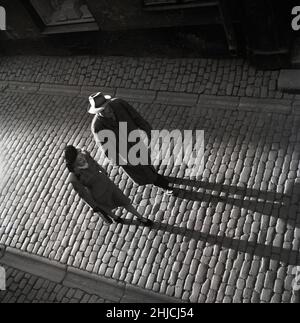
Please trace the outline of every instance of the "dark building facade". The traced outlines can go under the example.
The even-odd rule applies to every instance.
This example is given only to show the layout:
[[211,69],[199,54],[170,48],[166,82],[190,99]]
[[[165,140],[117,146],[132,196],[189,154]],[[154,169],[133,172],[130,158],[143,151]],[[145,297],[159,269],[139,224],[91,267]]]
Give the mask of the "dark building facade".
[[293,1],[284,0],[276,2],[269,0],[0,0],[0,6],[6,9],[7,19],[7,30],[0,35],[2,40],[46,39],[50,35],[55,35],[79,32],[98,32],[101,38],[101,32],[118,31],[146,30],[159,29],[163,30],[176,27],[187,27],[191,28],[205,26],[208,31],[216,26],[221,29],[220,36],[224,38],[228,50],[233,56],[242,50],[257,65],[267,65],[274,68],[288,64],[293,36],[291,28],[291,12],[293,5]]

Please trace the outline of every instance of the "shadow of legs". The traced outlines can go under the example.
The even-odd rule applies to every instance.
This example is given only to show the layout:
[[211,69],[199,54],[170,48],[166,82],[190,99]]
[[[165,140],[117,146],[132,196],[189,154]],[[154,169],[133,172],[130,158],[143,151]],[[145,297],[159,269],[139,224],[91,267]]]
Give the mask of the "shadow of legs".
[[[292,196],[289,194],[287,195],[275,192],[258,190],[256,189],[238,186],[228,185],[223,184],[219,183],[213,183],[194,180],[189,179],[185,179],[170,177],[165,177],[169,182],[174,185],[181,185],[191,187],[198,189],[203,188],[201,189],[210,190],[231,194],[239,195],[245,197],[245,196],[250,197],[258,197],[265,200],[271,201],[275,201],[286,197],[290,198]],[[300,199],[300,194],[299,197]]]

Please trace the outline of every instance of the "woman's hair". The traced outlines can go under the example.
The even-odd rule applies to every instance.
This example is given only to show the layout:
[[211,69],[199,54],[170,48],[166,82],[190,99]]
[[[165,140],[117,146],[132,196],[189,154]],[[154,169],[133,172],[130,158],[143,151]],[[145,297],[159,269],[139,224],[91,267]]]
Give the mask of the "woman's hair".
[[65,156],[66,166],[70,172],[74,172],[74,164],[76,160],[78,154],[77,149],[73,146],[67,146],[65,149]]

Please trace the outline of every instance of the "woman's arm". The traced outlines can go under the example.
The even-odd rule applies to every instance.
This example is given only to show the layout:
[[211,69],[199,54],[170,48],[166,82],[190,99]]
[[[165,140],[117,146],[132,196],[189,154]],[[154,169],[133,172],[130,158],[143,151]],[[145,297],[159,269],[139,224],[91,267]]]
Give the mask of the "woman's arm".
[[90,163],[94,165],[99,171],[107,175],[108,175],[106,170],[97,162],[93,159],[87,151],[85,151],[85,153],[87,157],[88,158]]
[[73,173],[71,173],[68,178],[68,182],[71,183],[74,189],[83,200],[94,210],[98,210],[99,208],[98,204],[97,203],[94,199],[89,189],[80,183],[76,177],[77,176]]

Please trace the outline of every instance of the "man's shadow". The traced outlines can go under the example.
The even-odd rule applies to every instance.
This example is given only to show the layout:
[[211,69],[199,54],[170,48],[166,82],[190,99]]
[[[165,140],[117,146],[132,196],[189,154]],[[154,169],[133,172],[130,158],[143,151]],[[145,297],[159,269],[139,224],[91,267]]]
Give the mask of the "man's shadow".
[[[259,190],[250,188],[205,182],[186,179],[180,179],[168,177],[169,183],[192,187],[197,189],[210,190],[215,193],[198,192],[186,189],[178,188],[174,188],[173,195],[178,198],[185,199],[192,201],[207,202],[216,207],[220,201],[226,204],[228,204],[255,212],[281,219],[296,227],[300,227],[300,222],[296,220],[299,213],[296,207],[292,207],[300,204],[300,184],[295,184],[290,187],[289,188],[286,194]],[[220,193],[220,195],[216,195],[215,192]]]
[[[169,177],[165,177],[169,182],[174,185],[179,185],[189,187],[193,187],[197,189],[204,188],[202,189],[217,191],[226,193],[231,194],[240,195],[244,197],[248,196],[249,197],[258,197],[265,200],[274,201],[285,197],[289,197],[289,195],[274,192],[259,190],[251,188],[223,184],[221,183],[217,183],[203,182],[195,180],[179,178]],[[185,190],[180,191],[183,193]],[[190,191],[185,191],[188,192]]]

